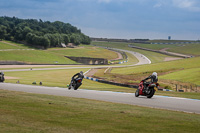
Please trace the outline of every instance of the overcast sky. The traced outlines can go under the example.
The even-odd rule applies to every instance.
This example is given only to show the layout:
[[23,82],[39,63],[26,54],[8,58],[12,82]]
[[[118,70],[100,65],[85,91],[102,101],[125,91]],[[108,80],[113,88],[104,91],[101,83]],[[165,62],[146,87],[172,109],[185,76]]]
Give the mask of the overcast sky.
[[61,22],[69,23],[78,28],[85,34],[91,37],[121,38],[128,39],[142,38],[155,39],[167,39],[169,35],[174,39],[184,39],[195,40],[200,39],[200,0],[0,0],[0,16],[5,16],[23,18],[23,19],[28,18],[41,19],[44,21],[63,21]]

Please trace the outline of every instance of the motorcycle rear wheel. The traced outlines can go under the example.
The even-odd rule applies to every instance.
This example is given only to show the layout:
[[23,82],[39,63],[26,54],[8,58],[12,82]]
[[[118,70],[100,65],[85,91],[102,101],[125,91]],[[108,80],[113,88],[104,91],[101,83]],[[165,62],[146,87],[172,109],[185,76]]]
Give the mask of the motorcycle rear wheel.
[[0,82],[4,82],[5,78],[3,76],[1,79],[0,77]]

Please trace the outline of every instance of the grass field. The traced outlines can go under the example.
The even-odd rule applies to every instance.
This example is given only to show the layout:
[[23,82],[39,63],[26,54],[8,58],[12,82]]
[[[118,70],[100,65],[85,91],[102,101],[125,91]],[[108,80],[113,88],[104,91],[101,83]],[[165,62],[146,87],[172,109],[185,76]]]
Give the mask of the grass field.
[[200,55],[200,49],[199,51],[200,47],[200,43],[196,44],[189,44],[182,46],[176,47],[172,49],[169,49],[168,51],[180,53],[187,54],[191,55],[198,56]]
[[19,49],[19,47],[6,44],[0,41],[0,50],[9,49]]
[[[109,47],[113,47],[131,50],[141,53],[148,57],[152,62],[154,64],[139,66],[132,67],[118,68],[113,68],[110,74],[102,75],[97,74],[94,76],[99,77],[103,76],[102,77],[108,80],[113,80],[119,82],[133,83],[137,83],[141,80],[150,75],[154,71],[158,72],[159,76],[159,83],[160,81],[164,88],[165,87],[171,86],[172,89],[172,83],[180,84],[180,85],[184,83],[195,85],[200,85],[200,73],[199,69],[200,65],[200,58],[198,57],[173,61],[163,62],[163,60],[168,56],[159,54],[152,52],[137,49],[129,48],[127,47],[127,43],[105,42],[93,42],[93,44],[98,45]],[[180,49],[179,51],[184,51],[190,53],[194,51],[193,53],[198,54],[199,52],[198,48],[200,45],[198,44],[187,44],[191,46],[191,47],[185,45],[183,49],[181,49],[180,48],[179,44],[175,44],[177,45],[170,45],[168,46],[171,48],[176,49]],[[156,45],[142,44],[137,44],[138,46],[141,45],[146,47],[149,46],[148,48],[156,49],[160,49],[164,48],[169,45],[163,45],[154,44]],[[188,50],[184,49],[184,48],[188,47]]]
[[[5,72],[5,75],[9,77],[10,79],[7,78],[4,82],[15,83],[19,80],[20,82],[20,84],[26,84],[31,85],[35,80],[38,86],[41,80],[44,86],[61,87],[67,88],[67,84],[69,84],[72,76],[78,72],[82,71],[86,71],[89,69],[80,69],[76,68],[78,69],[59,70],[55,70],[35,71],[31,71],[11,72]],[[83,85],[79,88],[81,89],[100,90],[104,91],[108,91],[123,92],[133,93],[137,90],[133,88],[115,86],[113,85],[105,84],[89,80],[85,79],[83,81]],[[157,91],[156,94],[157,95],[173,96],[178,97],[183,97],[187,98],[200,99],[200,97],[199,93],[185,93],[173,92],[169,92]],[[102,68],[101,71],[99,73],[101,76],[102,78],[104,74],[102,74],[104,71]]]
[[121,42],[123,43],[119,42],[121,43],[117,42],[92,42],[93,45],[108,47],[112,47],[122,49],[133,51],[138,52],[144,55],[149,58],[152,62],[152,63],[163,62],[166,57],[171,57],[173,56],[169,56],[153,52],[141,50],[133,48],[128,47],[128,44],[130,43],[125,43]]
[[56,53],[60,55],[66,56],[83,57],[102,58],[105,58],[109,60],[112,59],[118,58],[118,55],[115,53],[111,51],[106,50],[106,49],[95,47],[93,47],[85,45],[82,45],[78,48],[69,48],[62,50],[64,49],[48,49],[48,51],[52,53]]
[[[97,58],[114,59],[118,57],[117,53],[104,49],[91,46],[87,45],[82,45],[76,48],[51,48],[47,50],[40,50],[36,49],[32,50],[28,49],[30,47],[20,44],[8,41],[3,41],[5,42],[0,42],[0,50],[7,50],[11,49],[11,51],[0,51],[0,61],[18,61],[31,64],[79,64],[63,56],[87,57]],[[27,50],[17,50],[19,49],[27,49]]]
[[107,133],[122,133],[155,132],[163,133],[170,132],[177,132],[185,133],[192,132],[196,133],[200,132],[200,114],[191,114],[173,111],[148,108],[143,107],[120,104],[90,100],[66,97],[56,96],[43,95],[19,92],[15,92],[0,90],[0,132],[5,133],[5,132],[24,133],[40,132],[57,133],[65,132],[67,133],[76,132],[85,133],[89,133],[93,132],[98,133],[106,132]]
[[3,40],[5,41],[0,41],[0,50],[5,49],[30,49],[31,48],[32,50],[33,47],[18,43],[10,41],[7,41]]
[[159,50],[166,48],[175,48],[176,46],[177,45],[167,44],[145,44],[136,43],[132,44],[132,45],[145,48]]
[[124,68],[113,68],[112,73],[122,74],[129,75],[136,75],[141,74],[139,75],[147,76],[151,74],[151,73],[155,71],[158,72],[159,78],[160,79],[166,79],[177,80],[183,82],[188,82],[200,85],[200,80],[199,82],[200,77],[200,73],[199,69],[200,65],[199,59],[200,61],[200,57],[196,57],[196,58],[185,59],[174,61],[153,64],[140,66]]
[[[9,77],[10,77],[10,79],[8,78],[4,81],[7,82],[12,83],[16,83],[19,79],[20,83],[21,84],[32,84],[35,80],[38,86],[41,80],[44,86],[62,87],[66,88],[67,86],[67,84],[69,84],[73,75],[81,71],[85,72],[89,69],[82,69],[78,68],[80,69],[76,69],[58,70],[53,70],[35,71],[30,71],[12,72],[5,72],[5,75]],[[119,87],[114,86],[112,85],[104,84],[97,82],[92,81],[90,80],[84,79],[83,81],[83,85],[79,88],[90,89],[102,90],[113,91],[121,91],[134,92],[135,90],[131,88]]]
[[[200,132],[200,114],[192,114],[181,112],[157,109],[135,106],[90,100],[66,97],[35,94],[1,90],[0,86],[0,132],[28,133],[31,132],[48,132],[52,133],[61,132],[76,132],[87,133],[96,132],[94,133],[103,132],[111,133],[122,132],[132,133],[137,132],[156,132],[160,133],[165,132],[179,132],[183,133],[194,132]],[[182,73],[188,74],[189,73],[196,73],[190,77],[185,78],[192,79],[198,76],[200,63],[199,61],[200,57],[183,60],[160,63],[155,63],[156,62],[161,62],[164,57],[158,58],[159,54],[149,53],[149,57],[153,58],[155,56],[154,62],[155,64],[134,67],[120,68],[113,69],[113,73],[129,75],[140,74],[147,75],[153,71],[158,71],[159,74],[172,74],[179,75],[179,77],[184,76]],[[44,86],[52,86],[65,87],[70,81],[72,75],[81,71],[79,70],[86,71],[89,69],[68,69],[64,70],[26,71],[16,72],[5,72],[5,75],[10,77],[10,79],[6,79],[6,82],[16,83],[19,79],[21,84],[32,84],[33,80],[38,84],[41,80]],[[127,92],[135,92],[135,89],[108,85],[84,79],[83,84],[80,88],[85,89],[90,89],[114,91]],[[163,95],[176,96],[200,99],[199,93],[189,93],[167,92],[156,92],[156,94]],[[52,49],[48,52],[60,55],[58,51]],[[125,44],[117,47],[123,47],[128,49]],[[60,54],[66,54],[64,50]],[[163,77],[163,79],[168,79],[168,77]],[[165,73],[170,71],[171,73]],[[142,51],[146,54],[148,53]]]
[[166,40],[162,39],[164,40],[154,39],[156,40],[150,40],[147,42],[152,42],[156,43],[154,42],[161,43],[165,43],[178,42],[195,42],[197,41],[185,40]]
[[20,51],[22,50],[18,50],[14,51],[0,51],[0,60],[3,61],[19,61],[30,64],[79,64],[67,58],[57,54],[53,54],[47,51],[37,50],[26,50]]
[[200,43],[186,44],[143,44],[133,43],[135,44],[131,44],[139,47],[141,47],[151,49],[160,50],[165,48],[169,48],[165,51],[175,52],[176,53],[187,54],[191,55],[198,56],[200,55]]

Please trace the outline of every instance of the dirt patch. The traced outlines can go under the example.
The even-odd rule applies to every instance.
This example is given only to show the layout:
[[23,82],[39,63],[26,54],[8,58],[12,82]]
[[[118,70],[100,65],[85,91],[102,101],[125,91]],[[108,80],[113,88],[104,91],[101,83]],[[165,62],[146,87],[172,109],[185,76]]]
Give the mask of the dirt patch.
[[168,48],[164,48],[159,51],[166,52],[166,50],[170,49]]
[[163,60],[166,61],[170,61],[182,59],[184,58],[172,57],[167,57]]
[[[118,54],[118,58],[112,60],[118,60],[123,59],[123,57],[121,53],[117,52],[116,53]],[[114,52],[115,52],[115,51],[114,50]]]
[[5,76],[5,79],[19,79],[21,78],[15,77]]
[[98,70],[99,69],[92,69],[87,73],[84,75],[89,77],[93,76]]

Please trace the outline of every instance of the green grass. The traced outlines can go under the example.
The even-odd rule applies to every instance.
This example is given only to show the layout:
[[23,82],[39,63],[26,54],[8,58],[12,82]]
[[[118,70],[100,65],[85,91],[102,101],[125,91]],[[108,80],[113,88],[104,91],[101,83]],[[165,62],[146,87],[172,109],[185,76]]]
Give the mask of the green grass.
[[[89,69],[83,69],[77,68],[79,69],[75,69],[57,70],[53,70],[35,71],[30,71],[12,72],[5,72],[5,76],[14,77],[16,78],[14,79],[6,79],[5,82],[16,83],[19,79],[20,83],[21,84],[32,84],[35,80],[38,86],[41,80],[44,86],[63,87],[67,87],[67,84],[69,84],[73,75],[81,71],[85,72]],[[135,90],[131,88],[119,87],[118,87],[111,85],[101,83],[92,81],[90,80],[84,79],[83,81],[83,85],[79,88],[89,89],[113,91],[121,91],[134,92]]]
[[167,51],[175,52],[179,53],[192,55],[197,56],[199,56],[200,54],[200,49],[199,51],[200,47],[200,43],[196,44],[184,44],[184,46],[174,47],[176,48],[170,49]]
[[110,47],[122,49],[128,50],[141,53],[142,54],[149,58],[153,64],[154,63],[163,62],[166,57],[171,57],[173,56],[169,56],[153,52],[147,51],[142,50],[128,47],[128,44],[130,43],[116,42],[92,42],[93,45],[108,47]]
[[178,42],[195,42],[197,41],[185,40],[149,40],[149,42],[154,42],[161,43],[165,43]]
[[136,44],[132,44],[139,47],[142,47],[150,49],[160,50],[166,48],[170,48],[165,51],[168,51],[177,53],[186,54],[197,56],[200,55],[200,43],[188,44],[142,44],[134,43]]
[[194,68],[192,69],[188,69],[182,70],[168,74],[161,76],[160,77],[161,79],[174,80],[175,80],[183,82],[187,82],[185,83],[189,82],[195,84],[200,85],[200,80],[199,82],[200,76],[200,68]]
[[107,133],[123,133],[154,132],[162,133],[175,132],[187,133],[190,132],[200,132],[200,114],[191,114],[180,112],[165,110],[142,107],[135,106],[122,104],[115,104],[107,102],[74,98],[65,97],[34,94],[19,92],[15,92],[0,90],[0,132],[5,133],[5,132],[24,133],[40,132],[57,133],[65,132],[69,133],[74,132],[89,133],[93,132],[98,133],[106,132]]
[[0,41],[0,50],[7,49],[19,49],[19,47],[12,46],[4,43]]
[[[146,76],[150,75],[151,73],[155,71],[158,72],[159,77],[159,79],[166,79],[175,80],[183,82],[189,82],[195,84],[200,85],[200,80],[199,82],[200,76],[199,72],[200,64],[200,57],[196,57],[194,58],[185,59],[174,61],[166,62],[162,63],[158,63],[147,65],[138,66],[125,68],[114,68],[112,69],[112,73],[130,75],[130,74],[134,76],[134,75],[139,73],[141,74],[145,74],[146,72]],[[160,76],[159,74],[162,73],[164,73],[164,75]],[[170,72],[171,71],[173,72]],[[171,73],[168,73],[169,72]]]
[[33,81],[36,81],[38,84],[41,80],[42,81],[44,86],[49,86],[66,87],[66,85],[70,83],[71,77],[75,74],[81,71],[81,70],[85,72],[86,71],[89,69],[69,69],[67,70],[53,70],[35,71],[30,71],[12,72],[5,72],[5,76],[14,77],[18,78],[16,79],[6,79],[6,83],[7,82],[15,83],[18,79],[19,80],[21,84],[32,84]]
[[138,63],[138,59],[136,57],[129,53],[126,53],[126,54],[128,57],[128,62],[125,64],[128,65],[134,64]]
[[[43,84],[45,86],[59,87],[63,87],[66,88],[67,86],[68,83],[69,85],[72,76],[78,72],[79,72],[82,70],[84,72],[88,70],[89,69],[81,69],[77,68],[77,69],[55,70],[35,71],[31,71],[11,72],[5,72],[5,76],[12,77],[16,78],[14,79],[6,79],[5,82],[14,83],[16,83],[19,79],[21,85],[22,84],[26,84],[30,85],[32,84],[35,80],[38,86],[41,80]],[[113,85],[105,84],[89,80],[85,79],[83,81],[83,85],[79,88],[81,89],[100,90],[104,91],[108,91],[123,92],[133,93],[137,90],[133,88],[115,86]],[[178,97],[183,97],[187,98],[200,99],[200,97],[199,93],[185,93],[171,92],[167,92],[157,91],[156,94],[157,95],[173,96]],[[102,69],[100,73],[102,76],[102,73],[104,70]]]
[[68,56],[81,57],[85,57],[100,58],[104,58],[109,60],[112,59],[118,58],[118,56],[115,52],[111,51],[101,48],[84,45],[82,45],[78,48],[74,48],[58,49],[48,49],[48,51],[52,53],[56,53],[64,56]]
[[[0,60],[3,61],[19,61],[27,63],[38,64],[77,64],[77,63],[67,58],[60,55],[49,53],[51,52],[40,50],[19,50],[15,51],[0,51]],[[57,62],[59,63],[56,63]]]
[[[38,49],[30,50],[14,50],[17,49],[26,49],[29,47],[22,44],[11,42],[5,41],[10,44],[8,44],[1,42],[0,43],[0,49],[12,49],[12,51],[0,51],[0,61],[18,61],[26,63],[37,64],[80,64],[65,57],[64,56],[86,57],[98,58],[113,59],[117,58],[118,57],[117,53],[101,48],[85,45],[80,45],[79,47],[75,48],[51,48],[47,50],[36,50]],[[9,45],[12,44],[14,45]]]
[[149,65],[136,66],[125,68],[114,68],[112,72],[114,73],[118,73],[121,74],[119,73],[130,74],[146,72],[159,71],[165,71],[169,70],[182,69],[199,68],[200,66],[200,57],[196,57],[194,58],[190,58],[184,59],[173,61],[164,62],[160,63],[149,64]]
[[3,40],[5,41],[0,41],[0,50],[5,49],[30,49],[31,48],[32,50],[33,47],[18,43],[10,41],[7,41]]
[[[111,72],[114,74],[132,75],[136,75],[140,74],[144,76],[146,73],[146,76],[150,75],[150,74],[155,71],[159,73],[157,74],[162,74],[162,76],[159,75],[159,79],[174,80],[182,82],[188,82],[193,84],[200,85],[200,80],[199,82],[200,77],[200,73],[198,68],[200,68],[200,57],[197,57],[188,59],[176,60],[177,61],[162,62],[166,56],[164,55],[142,50],[137,49],[127,48],[127,43],[104,42],[92,42],[93,44],[105,46],[110,47],[114,47],[119,48],[132,50],[143,54],[149,58],[152,62],[154,64],[131,67],[119,68],[113,68]],[[176,48],[181,50],[179,51],[186,51],[190,53],[194,50],[194,53],[198,54],[199,50],[199,44],[183,44],[186,46],[180,46],[180,44],[176,44],[174,45],[170,45],[168,46],[174,49]],[[143,46],[150,46],[149,48],[159,49],[163,48],[168,45],[159,45],[155,44],[151,45],[147,44],[137,44],[138,46],[142,45]],[[179,47],[185,47],[182,49],[183,48],[180,49]]]
[[177,46],[170,44],[145,44],[135,43],[133,44],[132,45],[145,48],[159,50],[166,48],[173,48]]

